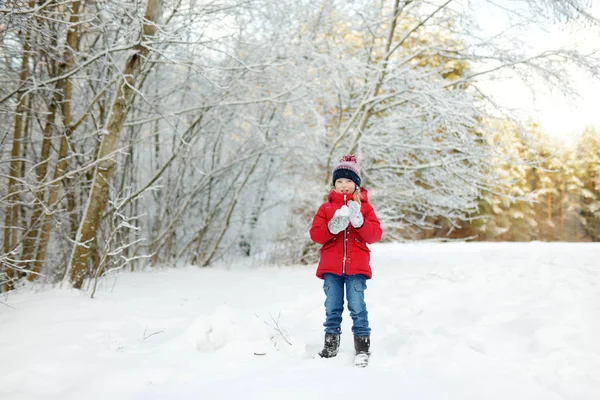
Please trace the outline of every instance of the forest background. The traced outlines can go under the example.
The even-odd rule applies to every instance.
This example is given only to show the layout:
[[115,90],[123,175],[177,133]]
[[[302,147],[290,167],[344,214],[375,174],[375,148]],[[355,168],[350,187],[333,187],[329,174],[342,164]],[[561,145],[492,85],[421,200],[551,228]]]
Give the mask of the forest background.
[[[313,215],[331,186],[331,170],[342,154],[355,153],[363,169],[363,181],[384,228],[384,241],[418,240],[551,241],[600,241],[600,134],[592,125],[568,145],[546,134],[535,121],[497,102],[485,82],[517,82],[535,93],[540,84],[569,96],[578,95],[572,84],[574,73],[598,79],[597,52],[561,46],[532,50],[525,41],[529,31],[549,26],[564,26],[598,37],[599,22],[587,1],[537,0],[511,2],[394,0],[371,1],[165,0],[132,1],[90,0],[0,0],[0,229],[0,285],[5,292],[27,282],[65,282],[78,289],[125,267],[132,270],[157,265],[211,265],[244,257],[256,265],[310,263],[319,255],[307,232]],[[490,30],[479,18],[482,9],[504,21],[500,29]]]

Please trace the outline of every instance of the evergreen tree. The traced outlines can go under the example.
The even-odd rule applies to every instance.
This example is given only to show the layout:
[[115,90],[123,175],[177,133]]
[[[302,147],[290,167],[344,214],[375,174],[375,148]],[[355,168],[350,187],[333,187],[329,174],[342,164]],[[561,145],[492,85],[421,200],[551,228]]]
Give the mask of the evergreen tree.
[[579,215],[579,221],[583,228],[586,235],[593,241],[600,241],[600,134],[593,128],[587,128],[580,137],[573,161],[576,167],[577,181],[577,204],[573,207]]

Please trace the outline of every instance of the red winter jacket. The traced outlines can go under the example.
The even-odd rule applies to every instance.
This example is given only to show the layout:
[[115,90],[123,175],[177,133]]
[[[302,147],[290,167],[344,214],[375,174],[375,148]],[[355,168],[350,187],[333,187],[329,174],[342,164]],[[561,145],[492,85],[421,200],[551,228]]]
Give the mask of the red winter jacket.
[[[372,276],[370,264],[370,251],[366,243],[374,243],[381,239],[382,233],[379,221],[372,207],[368,202],[368,191],[361,188],[360,196],[361,204],[361,212],[364,218],[364,224],[356,230],[350,222],[346,230],[335,235],[329,232],[328,224],[337,209],[344,205],[344,195],[331,190],[328,196],[328,201],[321,205],[314,218],[310,232],[310,236],[313,241],[323,245],[320,250],[320,258],[316,275],[323,280],[323,273],[332,273],[338,275],[344,274],[348,275],[365,274],[369,280]],[[347,201],[352,200],[354,195],[347,195]],[[346,245],[344,249],[344,239],[346,239]]]

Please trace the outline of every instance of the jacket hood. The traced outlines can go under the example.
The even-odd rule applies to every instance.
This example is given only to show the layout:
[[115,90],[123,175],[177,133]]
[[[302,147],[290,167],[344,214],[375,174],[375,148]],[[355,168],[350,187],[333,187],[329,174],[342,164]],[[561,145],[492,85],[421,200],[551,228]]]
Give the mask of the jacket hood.
[[[343,204],[344,202],[344,194],[337,193],[333,188],[329,193],[328,197],[328,201],[332,203],[336,203]],[[367,189],[363,188],[360,188],[360,200],[361,202],[368,203],[368,193]],[[347,195],[347,200],[353,200],[353,194],[351,195]]]

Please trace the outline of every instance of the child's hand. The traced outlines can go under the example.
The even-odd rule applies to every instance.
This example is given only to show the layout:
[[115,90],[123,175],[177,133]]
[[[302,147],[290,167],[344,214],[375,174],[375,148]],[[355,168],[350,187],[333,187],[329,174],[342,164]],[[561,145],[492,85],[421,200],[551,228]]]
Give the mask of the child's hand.
[[348,225],[350,220],[349,217],[349,211],[348,207],[344,205],[340,209],[336,210],[332,219],[328,223],[328,229],[332,234],[336,234],[344,230]]
[[349,220],[353,227],[358,228],[362,227],[364,220],[359,203],[358,203],[354,201],[349,201],[348,203],[349,215]]

